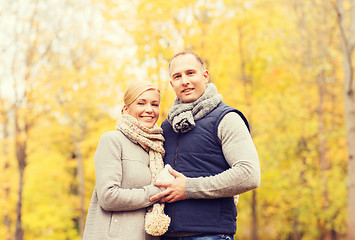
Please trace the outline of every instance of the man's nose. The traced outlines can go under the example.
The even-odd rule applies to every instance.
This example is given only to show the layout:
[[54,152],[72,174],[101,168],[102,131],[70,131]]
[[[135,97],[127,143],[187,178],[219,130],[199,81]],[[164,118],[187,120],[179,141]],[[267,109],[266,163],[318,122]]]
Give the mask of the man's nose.
[[186,75],[182,75],[182,79],[180,80],[182,80],[182,84],[185,85],[189,83],[189,80],[187,76]]

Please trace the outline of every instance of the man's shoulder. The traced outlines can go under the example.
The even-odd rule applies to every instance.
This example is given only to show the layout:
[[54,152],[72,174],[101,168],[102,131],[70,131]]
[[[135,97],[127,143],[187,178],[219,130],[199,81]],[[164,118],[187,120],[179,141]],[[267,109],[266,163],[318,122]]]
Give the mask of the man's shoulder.
[[221,123],[222,119],[228,118],[235,119],[242,119],[249,131],[249,124],[247,119],[241,111],[223,102],[222,102],[217,106],[220,108],[221,108],[220,112],[220,117],[218,123]]
[[230,111],[241,112],[240,110],[236,109],[237,108],[231,106],[224,102],[220,102],[220,103],[217,107],[225,111],[229,111],[228,112]]
[[168,131],[171,130],[172,130],[172,126],[171,125],[167,119],[166,119],[162,122],[161,127],[163,130],[163,135],[165,136]]
[[170,124],[167,119],[167,118],[162,122],[161,126],[162,128],[170,125]]
[[223,102],[221,102],[206,116],[210,117],[214,117],[213,116],[218,119],[222,118],[224,118],[222,117],[230,112],[238,112],[240,111],[236,109]]

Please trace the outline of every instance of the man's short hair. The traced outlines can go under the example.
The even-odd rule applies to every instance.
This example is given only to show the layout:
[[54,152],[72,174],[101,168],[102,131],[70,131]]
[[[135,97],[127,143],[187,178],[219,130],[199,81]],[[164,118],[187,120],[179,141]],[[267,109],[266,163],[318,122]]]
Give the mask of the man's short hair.
[[204,71],[205,69],[205,65],[203,60],[196,54],[192,52],[186,51],[182,51],[184,52],[180,52],[174,55],[171,59],[169,63],[169,67],[168,68],[170,73],[171,64],[174,59],[179,56],[184,55],[189,55],[189,54],[194,56],[196,59],[201,65],[201,70]]

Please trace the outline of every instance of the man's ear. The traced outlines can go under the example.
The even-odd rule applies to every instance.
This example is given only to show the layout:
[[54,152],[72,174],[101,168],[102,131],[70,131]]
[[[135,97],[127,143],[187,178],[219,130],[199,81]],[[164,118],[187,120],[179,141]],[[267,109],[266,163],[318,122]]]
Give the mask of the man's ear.
[[206,81],[207,84],[209,81],[209,74],[208,70],[205,70],[203,75]]

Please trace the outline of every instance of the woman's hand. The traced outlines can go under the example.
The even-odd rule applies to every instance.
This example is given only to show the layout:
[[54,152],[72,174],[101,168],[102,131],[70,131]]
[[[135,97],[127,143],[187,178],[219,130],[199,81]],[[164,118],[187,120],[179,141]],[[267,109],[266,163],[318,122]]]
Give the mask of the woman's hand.
[[163,203],[165,202],[170,203],[177,201],[184,200],[186,199],[185,190],[186,176],[176,171],[170,167],[168,169],[170,174],[176,178],[172,181],[158,181],[159,179],[153,184],[156,186],[165,188],[165,190],[158,194],[150,198],[150,202],[161,198],[160,202]]

